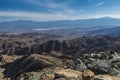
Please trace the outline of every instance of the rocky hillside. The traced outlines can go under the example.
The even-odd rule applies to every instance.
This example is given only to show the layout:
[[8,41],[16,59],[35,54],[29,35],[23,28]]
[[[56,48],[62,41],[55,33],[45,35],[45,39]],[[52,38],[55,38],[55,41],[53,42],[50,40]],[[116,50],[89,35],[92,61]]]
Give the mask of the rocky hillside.
[[99,52],[111,50],[111,49],[116,51],[119,52],[120,52],[120,37],[118,36],[111,36],[113,37],[107,36],[96,36],[92,37],[86,36],[88,37],[74,38],[76,39],[66,40],[51,40],[47,41],[32,39],[32,40],[29,38],[26,40],[16,41],[12,40],[14,41],[5,41],[1,42],[0,48],[1,52],[1,54],[18,55],[27,55],[35,53],[42,54],[43,52],[47,53],[51,54],[50,53],[54,51],[55,52],[60,52],[66,55],[68,54],[69,55],[79,54],[88,53],[97,52],[95,53]]
[[34,48],[35,46],[33,45],[38,45],[38,44],[40,45],[45,42],[52,39],[52,40],[57,39],[58,39],[63,36],[56,35],[52,35],[37,33],[23,33],[21,34],[1,34],[0,37],[0,52],[1,54],[5,54],[12,55],[12,54],[19,55],[25,55],[30,53],[34,53]]
[[5,79],[12,80],[108,80],[106,79],[113,80],[120,80],[120,50],[120,36],[89,36],[83,37],[67,40],[57,39],[63,37],[52,35],[52,36],[48,38],[47,35],[30,34],[19,34],[21,35],[12,36],[8,38],[8,35],[1,35],[0,46],[0,79],[7,80]]
[[81,54],[81,57],[80,57],[76,59],[66,59],[68,58],[63,59],[51,56],[52,55],[44,54],[45,55],[34,54],[17,59],[10,63],[5,64],[1,64],[0,68],[4,69],[1,74],[2,75],[4,75],[0,77],[4,80],[9,78],[11,80],[40,80],[38,79],[43,80],[79,80],[107,80],[108,78],[111,80],[119,80],[120,78],[119,73],[120,75],[120,55],[115,52],[111,51],[109,52],[101,52],[98,54],[93,53],[89,54]]

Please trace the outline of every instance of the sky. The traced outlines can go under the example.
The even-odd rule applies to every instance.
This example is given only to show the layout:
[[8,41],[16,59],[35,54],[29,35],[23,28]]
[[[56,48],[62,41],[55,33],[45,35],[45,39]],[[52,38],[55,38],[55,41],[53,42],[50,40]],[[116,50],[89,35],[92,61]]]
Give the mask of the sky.
[[20,20],[24,20],[41,21],[49,21],[64,20],[68,20],[85,19],[94,18],[107,17],[120,18],[120,0],[0,0],[0,21],[5,21]]

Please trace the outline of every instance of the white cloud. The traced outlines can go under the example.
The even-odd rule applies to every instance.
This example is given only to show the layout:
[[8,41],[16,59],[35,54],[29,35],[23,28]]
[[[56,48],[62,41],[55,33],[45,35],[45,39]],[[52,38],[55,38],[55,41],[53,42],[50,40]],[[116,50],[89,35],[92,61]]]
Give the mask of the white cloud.
[[[120,15],[118,14],[114,14],[116,13],[112,14],[106,13],[107,14],[102,13],[92,14],[86,14],[82,13],[81,15],[81,10],[78,11],[74,10],[66,10],[68,11],[61,12],[57,12],[57,11],[53,13],[44,13],[32,12],[28,12],[14,11],[0,11],[0,19],[1,17],[0,21],[8,21],[15,20],[25,20],[40,21],[48,21],[63,20],[71,20],[82,19],[95,18],[104,17],[108,16],[106,17],[120,18]],[[2,17],[4,17],[6,18],[3,18],[3,20],[2,19]]]
[[98,3],[94,6],[100,6],[104,4],[104,1]]
[[3,17],[11,17],[12,18],[13,16],[14,20],[16,18],[17,19],[28,20],[41,21],[47,21],[60,20],[72,20],[78,18],[74,16],[75,17],[71,17],[66,14],[57,12],[53,13],[40,13],[32,12],[28,12],[14,11],[0,11],[0,16]]

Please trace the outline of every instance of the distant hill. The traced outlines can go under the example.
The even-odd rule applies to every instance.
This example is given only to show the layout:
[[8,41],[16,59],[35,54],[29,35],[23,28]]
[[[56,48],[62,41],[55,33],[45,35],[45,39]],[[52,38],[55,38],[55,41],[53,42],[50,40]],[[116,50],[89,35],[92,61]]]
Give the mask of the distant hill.
[[94,30],[87,33],[90,35],[115,35],[119,36],[120,34],[120,25],[119,27],[109,28],[102,29]]
[[118,19],[107,17],[103,17],[105,18],[95,18],[91,19],[77,20],[70,20],[54,21],[42,22],[28,21],[20,20],[16,21],[4,22],[0,22],[0,30],[30,30],[42,28],[89,28],[93,27],[98,28],[106,28],[116,26],[120,26],[120,19]]

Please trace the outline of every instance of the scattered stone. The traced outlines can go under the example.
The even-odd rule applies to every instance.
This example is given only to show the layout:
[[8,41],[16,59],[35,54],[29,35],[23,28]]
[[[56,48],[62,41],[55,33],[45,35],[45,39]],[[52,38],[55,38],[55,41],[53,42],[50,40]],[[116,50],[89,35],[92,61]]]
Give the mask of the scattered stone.
[[120,78],[107,75],[99,75],[95,76],[94,80],[120,80]]
[[117,75],[120,74],[120,71],[115,68],[111,68],[109,72],[109,74],[115,76],[113,75]]

